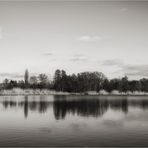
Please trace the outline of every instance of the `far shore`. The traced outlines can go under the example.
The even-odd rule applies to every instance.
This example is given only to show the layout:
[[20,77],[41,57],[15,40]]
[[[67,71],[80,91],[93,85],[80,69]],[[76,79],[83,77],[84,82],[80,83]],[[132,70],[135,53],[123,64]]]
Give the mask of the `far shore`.
[[107,91],[102,90],[99,92],[91,91],[80,93],[76,93],[70,92],[72,93],[66,92],[58,92],[53,90],[41,89],[43,90],[38,89],[32,90],[34,89],[26,89],[14,88],[16,89],[8,90],[0,90],[0,96],[24,96],[29,95],[27,96],[36,95],[64,95],[69,96],[67,95],[73,96],[71,95],[76,96],[148,96],[148,93],[143,92],[139,92],[135,91],[136,92],[130,92],[122,93],[115,90],[110,93],[106,92]]

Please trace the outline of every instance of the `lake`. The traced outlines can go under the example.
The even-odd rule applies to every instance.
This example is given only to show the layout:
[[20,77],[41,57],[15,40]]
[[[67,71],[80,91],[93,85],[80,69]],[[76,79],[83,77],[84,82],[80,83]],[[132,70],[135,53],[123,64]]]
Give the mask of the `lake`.
[[55,96],[0,96],[0,146],[148,146],[148,97],[144,96],[59,96],[61,95]]

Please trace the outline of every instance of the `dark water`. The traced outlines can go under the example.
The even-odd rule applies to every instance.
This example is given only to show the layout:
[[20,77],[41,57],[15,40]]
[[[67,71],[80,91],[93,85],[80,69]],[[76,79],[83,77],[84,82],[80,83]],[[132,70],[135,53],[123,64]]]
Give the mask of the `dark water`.
[[148,97],[125,97],[117,96],[119,97],[107,96],[102,97],[100,96],[59,96],[16,96],[6,97],[0,96],[0,146],[148,146]]

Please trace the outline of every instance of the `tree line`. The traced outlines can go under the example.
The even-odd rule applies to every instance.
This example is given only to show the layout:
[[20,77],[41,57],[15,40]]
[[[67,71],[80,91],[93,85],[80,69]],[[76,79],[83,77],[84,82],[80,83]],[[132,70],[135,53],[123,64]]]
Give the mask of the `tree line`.
[[31,76],[29,79],[29,74],[28,70],[25,71],[24,80],[21,80],[17,81],[5,79],[1,85],[1,89],[11,89],[15,88],[28,89],[28,88],[35,89],[47,89],[65,92],[79,92],[77,93],[83,92],[94,91],[99,92],[100,90],[104,90],[110,93],[114,90],[125,93],[129,91],[131,92],[138,91],[144,92],[148,92],[148,79],[144,78],[139,80],[128,80],[128,79],[127,75],[121,78],[108,79],[103,73],[99,72],[82,72],[82,73],[67,75],[66,71],[57,69],[55,72],[53,80],[49,80],[48,76],[45,74],[40,74],[37,76]]

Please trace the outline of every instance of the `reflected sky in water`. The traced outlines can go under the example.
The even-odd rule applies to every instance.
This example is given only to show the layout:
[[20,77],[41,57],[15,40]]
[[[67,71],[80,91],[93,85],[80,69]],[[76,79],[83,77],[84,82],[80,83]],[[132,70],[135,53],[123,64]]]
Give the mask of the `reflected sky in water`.
[[148,97],[142,97],[112,96],[59,96],[1,96],[0,99],[0,146],[148,146]]

